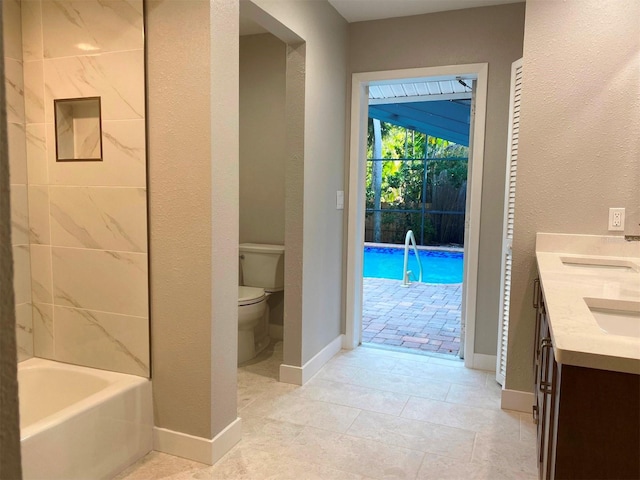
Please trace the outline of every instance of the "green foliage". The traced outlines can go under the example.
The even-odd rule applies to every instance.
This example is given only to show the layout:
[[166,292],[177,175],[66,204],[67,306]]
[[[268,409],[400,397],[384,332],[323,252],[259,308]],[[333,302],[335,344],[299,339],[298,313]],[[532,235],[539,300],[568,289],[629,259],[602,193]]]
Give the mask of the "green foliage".
[[428,154],[428,158],[452,158],[459,157],[457,158],[468,157],[468,147],[461,145],[439,138],[428,136],[428,146],[427,150]]
[[[468,147],[437,138],[393,124],[381,122],[382,144],[382,180],[380,186],[381,210],[421,210],[464,211],[464,196],[466,189]],[[423,222],[419,213],[411,212],[401,213],[383,212],[381,229],[388,232],[387,237],[394,243],[403,243],[406,230],[413,229],[423,240],[423,244],[444,243],[462,243],[464,215],[439,214],[437,219],[434,215],[426,215]],[[366,172],[366,208],[374,209],[375,186],[373,182],[373,161],[368,161]],[[373,121],[369,118],[367,157],[372,160],[374,138]],[[425,162],[427,166],[427,176],[425,185]]]
[[[382,140],[382,158],[387,159],[416,158],[425,158],[425,146],[427,139],[425,134],[396,125],[385,122],[381,122]],[[373,120],[369,117],[368,128],[367,156],[368,160],[373,158],[373,144],[374,140],[373,125]]]
[[459,188],[467,180],[468,162],[466,159],[462,160],[449,161],[441,160],[429,162],[429,168],[428,175],[431,179],[432,184],[439,185],[447,184]]
[[429,159],[454,159],[465,159],[463,160],[434,161],[429,164],[429,173],[434,182],[445,182],[456,187],[460,187],[467,178],[468,164],[467,160],[468,156],[468,147],[450,142],[443,139],[432,137],[428,137],[428,146],[427,150]]

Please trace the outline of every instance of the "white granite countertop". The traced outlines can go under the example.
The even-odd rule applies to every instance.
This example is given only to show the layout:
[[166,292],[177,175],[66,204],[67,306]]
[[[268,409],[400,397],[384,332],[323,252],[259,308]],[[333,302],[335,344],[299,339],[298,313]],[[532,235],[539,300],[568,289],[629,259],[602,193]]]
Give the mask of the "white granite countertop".
[[[640,374],[640,337],[610,334],[601,329],[586,303],[584,298],[603,300],[612,306],[623,305],[626,310],[634,310],[640,307],[640,242],[626,242],[623,237],[556,234],[538,233],[536,239],[536,256],[541,283],[545,297],[555,357],[558,363],[615,371]],[[632,268],[605,268],[582,264],[567,265],[572,261],[591,263],[618,263]]]

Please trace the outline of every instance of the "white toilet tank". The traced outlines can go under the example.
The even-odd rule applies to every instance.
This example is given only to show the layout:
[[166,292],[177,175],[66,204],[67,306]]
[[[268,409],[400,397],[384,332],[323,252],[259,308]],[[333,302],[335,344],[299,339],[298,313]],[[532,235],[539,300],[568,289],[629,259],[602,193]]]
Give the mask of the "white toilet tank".
[[280,291],[284,289],[284,246],[280,245],[247,243],[243,243],[239,245],[241,261],[243,281],[243,285],[253,287],[260,287],[270,292]]

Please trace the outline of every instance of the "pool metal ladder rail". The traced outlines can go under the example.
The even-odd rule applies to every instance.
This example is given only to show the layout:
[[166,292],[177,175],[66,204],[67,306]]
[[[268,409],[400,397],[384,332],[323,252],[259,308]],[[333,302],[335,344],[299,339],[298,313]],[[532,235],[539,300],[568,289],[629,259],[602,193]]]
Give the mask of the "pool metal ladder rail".
[[415,254],[419,269],[419,273],[418,282],[422,282],[423,271],[420,257],[418,252],[414,234],[412,230],[408,230],[408,231],[405,237],[404,255],[403,272],[403,276],[402,287],[407,287],[411,284],[410,277],[412,273],[408,268],[408,264],[409,244],[411,243],[413,250]]

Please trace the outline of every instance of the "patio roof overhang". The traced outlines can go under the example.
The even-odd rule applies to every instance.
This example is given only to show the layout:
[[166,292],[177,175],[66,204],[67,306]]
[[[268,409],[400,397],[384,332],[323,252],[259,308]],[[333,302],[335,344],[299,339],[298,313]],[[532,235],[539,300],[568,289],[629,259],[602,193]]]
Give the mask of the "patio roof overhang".
[[473,80],[464,80],[465,85],[455,80],[426,81],[411,83],[383,85],[371,85],[369,89],[369,116],[382,121],[398,125],[463,145],[469,146],[469,139],[471,96],[470,86]]

